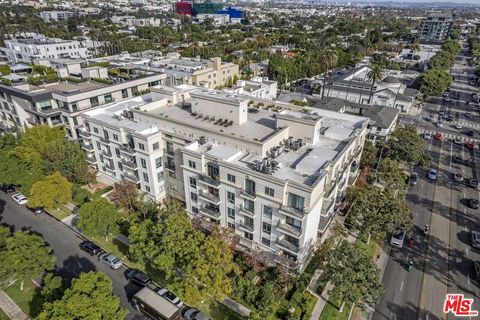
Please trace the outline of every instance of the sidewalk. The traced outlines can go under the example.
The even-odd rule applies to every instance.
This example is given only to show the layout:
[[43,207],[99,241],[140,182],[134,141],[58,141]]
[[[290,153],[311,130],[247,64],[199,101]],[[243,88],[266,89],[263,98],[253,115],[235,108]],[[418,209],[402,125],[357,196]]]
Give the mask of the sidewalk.
[[24,320],[29,319],[28,317],[20,308],[4,291],[0,290],[0,309],[2,309],[9,318],[13,320]]

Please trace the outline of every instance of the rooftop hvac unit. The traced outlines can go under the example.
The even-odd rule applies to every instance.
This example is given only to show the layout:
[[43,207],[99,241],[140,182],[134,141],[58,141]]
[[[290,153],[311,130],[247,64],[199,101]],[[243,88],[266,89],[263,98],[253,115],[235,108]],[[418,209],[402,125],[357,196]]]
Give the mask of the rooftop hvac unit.
[[200,136],[198,140],[201,145],[205,144],[207,142],[207,138],[204,136]]
[[259,162],[256,162],[255,166],[255,170],[258,171],[263,171],[263,163],[261,161],[257,161]]

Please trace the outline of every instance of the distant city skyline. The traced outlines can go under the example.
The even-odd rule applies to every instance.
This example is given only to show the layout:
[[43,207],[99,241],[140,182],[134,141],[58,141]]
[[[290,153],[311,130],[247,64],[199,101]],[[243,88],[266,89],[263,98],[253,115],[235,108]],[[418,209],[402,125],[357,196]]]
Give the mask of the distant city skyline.
[[418,3],[443,3],[464,4],[476,4],[480,5],[479,1],[477,0],[434,0],[436,1],[430,0],[377,0],[335,0],[333,1],[326,1],[329,2],[341,2],[348,3],[346,2],[357,3],[366,3],[371,2],[375,3],[379,2],[402,3],[413,3],[411,4]]

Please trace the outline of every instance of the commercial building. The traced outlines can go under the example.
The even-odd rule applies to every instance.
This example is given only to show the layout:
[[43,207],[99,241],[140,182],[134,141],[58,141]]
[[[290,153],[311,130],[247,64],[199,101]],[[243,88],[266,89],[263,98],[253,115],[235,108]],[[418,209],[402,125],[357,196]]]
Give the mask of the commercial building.
[[391,107],[398,109],[403,112],[407,112],[412,107],[416,92],[417,91],[406,87],[411,84],[419,74],[416,72],[407,72],[392,70],[385,70],[383,79],[376,82],[373,86],[373,92],[371,102],[370,99],[370,93],[372,89],[372,80],[369,79],[368,74],[371,69],[371,66],[362,66],[346,71],[341,71],[333,75],[322,88],[324,91],[324,97],[333,97],[361,104],[368,104]]
[[80,41],[64,40],[56,38],[49,38],[42,35],[37,35],[30,38],[24,39],[4,40],[5,47],[1,48],[0,49],[8,59],[10,63],[33,63],[34,59],[62,59],[66,58],[81,59],[91,58],[91,55],[86,47]]
[[169,196],[183,201],[190,217],[206,228],[216,225],[230,229],[239,239],[239,247],[247,252],[260,251],[270,263],[284,265],[290,269],[301,270],[305,267],[320,237],[329,225],[345,196],[347,186],[354,182],[359,172],[359,163],[368,129],[368,118],[319,109],[302,108],[287,104],[276,104],[269,110],[248,107],[250,98],[224,92],[182,85],[174,87],[160,86],[152,87],[148,96],[131,100],[84,114],[87,140],[93,141],[84,147],[89,154],[90,161],[100,169],[100,175],[118,181],[123,178],[135,183],[152,198],[159,200]]
[[237,64],[226,62],[222,62],[221,58],[217,57],[210,60],[204,60],[197,58],[190,58],[175,56],[157,60],[150,63],[151,66],[166,74],[168,83],[173,85],[180,84],[187,84],[212,88],[223,86],[233,79],[235,76],[239,77],[239,67]]
[[225,91],[238,94],[245,95],[260,99],[273,100],[277,98],[278,89],[278,85],[276,81],[272,81],[267,78],[257,77],[253,77],[249,80],[238,80],[235,85],[231,88],[225,90]]
[[129,80],[123,80],[117,83],[109,84],[96,81],[88,81],[77,83],[65,81],[37,86],[29,84],[21,84],[12,86],[0,85],[0,124],[3,131],[22,129],[36,125],[45,124],[52,126],[64,126],[69,138],[74,140],[78,139],[79,130],[83,125],[81,114],[88,110],[130,98],[148,90],[152,86],[162,84],[165,78],[164,74],[150,72],[137,76],[131,76]]
[[72,17],[74,16],[74,12],[68,11],[42,11],[41,13],[40,11],[40,16],[45,22],[56,21],[60,21],[67,20]]
[[451,15],[443,14],[431,14],[422,21],[420,38],[422,42],[427,43],[441,43],[448,39],[453,23],[453,19]]

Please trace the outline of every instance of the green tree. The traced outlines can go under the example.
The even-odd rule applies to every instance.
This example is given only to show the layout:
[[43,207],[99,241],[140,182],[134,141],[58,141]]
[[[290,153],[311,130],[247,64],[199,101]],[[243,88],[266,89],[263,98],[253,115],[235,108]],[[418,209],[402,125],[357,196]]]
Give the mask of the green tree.
[[135,208],[135,204],[139,195],[137,185],[129,181],[124,180],[115,184],[114,191],[110,195],[110,199],[115,203],[121,207],[126,209],[131,212]]
[[323,100],[325,92],[325,86],[329,77],[329,74],[332,69],[337,65],[338,60],[338,56],[336,51],[329,48],[328,48],[321,50],[319,54],[319,63],[325,72],[324,73],[324,78],[322,92],[322,100]]
[[47,273],[43,279],[43,285],[41,291],[42,302],[52,302],[61,298],[65,289],[63,285],[63,281],[62,277],[54,275],[53,273]]
[[437,69],[430,69],[423,73],[420,78],[420,90],[423,94],[427,96],[434,95],[439,95],[443,94],[450,85],[452,80],[451,76],[447,72],[443,70]]
[[356,246],[343,240],[333,251],[330,255],[321,278],[327,279],[335,286],[330,293],[332,297],[345,303],[355,303],[361,307],[372,306],[378,302],[383,289],[379,271],[376,266],[371,257],[366,254],[362,251],[356,248]]
[[391,159],[400,162],[405,162],[411,166],[422,165],[428,161],[428,157],[425,152],[425,141],[418,135],[414,126],[406,126],[404,127],[398,127],[395,129],[387,143],[385,155]]
[[406,177],[400,166],[398,161],[387,158],[384,158],[381,162],[380,166],[377,173],[377,177],[380,182],[387,188],[400,191],[405,189],[406,185]]
[[5,75],[9,75],[11,73],[11,69],[9,65],[5,64],[0,64],[0,74]]
[[118,228],[119,214],[115,207],[102,197],[96,197],[93,201],[83,204],[79,211],[79,218],[76,226],[86,234],[92,236],[104,236],[107,240],[109,234],[114,234],[118,232]]
[[116,320],[125,319],[129,311],[121,307],[120,302],[120,298],[113,295],[113,287],[110,279],[105,274],[96,272],[89,272],[87,273],[82,273],[79,278],[73,280],[71,287],[64,292],[62,298],[53,302],[49,302],[44,305],[44,309],[38,317],[39,320],[53,320],[76,319],[109,319]]
[[378,65],[372,65],[370,70],[367,73],[367,78],[372,82],[370,90],[369,101],[370,105],[372,103],[373,93],[376,82],[382,79],[384,75],[384,70]]
[[56,172],[46,177],[42,180],[37,182],[32,186],[28,203],[28,206],[32,208],[37,208],[37,207],[53,209],[58,207],[61,204],[66,204],[72,200],[72,184],[58,172]]
[[6,249],[2,254],[2,258],[0,264],[0,274],[2,282],[8,279],[13,280],[27,280],[38,277],[46,270],[52,270],[55,266],[56,259],[51,250],[45,243],[44,239],[40,236],[29,233],[25,231],[18,231],[6,239]]
[[360,166],[363,168],[368,167],[372,168],[375,164],[377,160],[377,149],[375,145],[372,141],[368,140],[366,140],[364,144],[361,161],[360,162]]
[[5,226],[0,226],[0,251],[2,251],[5,249],[7,242],[8,237],[12,236],[11,235],[11,232],[9,227]]

